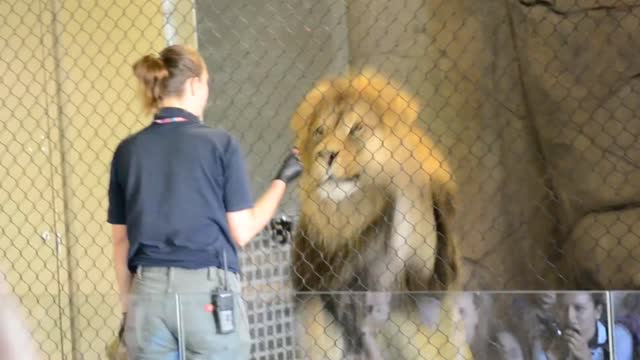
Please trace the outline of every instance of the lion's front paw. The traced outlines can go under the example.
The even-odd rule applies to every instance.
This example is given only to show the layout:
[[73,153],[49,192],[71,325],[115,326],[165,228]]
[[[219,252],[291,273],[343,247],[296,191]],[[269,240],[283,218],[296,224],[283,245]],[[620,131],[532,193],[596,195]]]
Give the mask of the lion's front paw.
[[384,327],[385,323],[389,320],[390,314],[390,308],[391,296],[389,293],[381,292],[372,292],[367,294],[367,314],[363,322],[363,332],[375,335],[380,330]]

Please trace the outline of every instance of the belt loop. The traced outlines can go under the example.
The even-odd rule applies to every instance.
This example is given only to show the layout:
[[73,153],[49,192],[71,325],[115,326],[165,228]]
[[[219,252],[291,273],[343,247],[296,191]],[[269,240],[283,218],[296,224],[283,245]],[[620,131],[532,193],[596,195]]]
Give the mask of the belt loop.
[[141,278],[142,280],[142,267],[143,266],[139,265],[136,270],[136,274],[140,280]]
[[213,278],[213,276],[212,271],[213,273],[212,267],[208,267],[207,270],[207,280],[211,281]]

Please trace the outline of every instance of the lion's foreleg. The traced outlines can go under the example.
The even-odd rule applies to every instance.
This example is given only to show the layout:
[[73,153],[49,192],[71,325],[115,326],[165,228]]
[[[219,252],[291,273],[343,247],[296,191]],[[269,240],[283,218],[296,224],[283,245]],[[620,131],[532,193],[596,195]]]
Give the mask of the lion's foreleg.
[[377,335],[385,326],[390,317],[391,303],[391,298],[392,294],[384,292],[368,292],[366,295],[366,314],[361,327],[363,348],[368,360],[384,360],[380,346],[376,340]]
[[457,317],[451,303],[448,299],[439,304],[431,304],[437,307],[435,311],[439,312],[439,318],[435,326],[429,326],[422,320],[414,301],[407,301],[401,306],[395,307],[387,324],[378,338],[386,356],[391,359],[414,360],[428,359],[433,360],[471,360],[473,357],[468,346],[465,341],[463,324]]
[[300,352],[300,357],[306,359],[318,360],[323,359],[339,360],[343,359],[345,355],[344,351],[345,347],[342,328],[340,324],[336,322],[334,316],[325,308],[325,304],[320,295],[309,295],[299,296],[296,300],[295,312],[296,322],[296,339],[297,347]]
[[410,277],[414,280],[416,284],[420,284],[421,290],[429,290],[428,285],[432,275],[435,263],[437,239],[431,199],[425,199],[423,191],[406,189],[403,191],[399,191],[395,198],[391,229],[382,261],[372,264],[371,271],[372,278],[376,280],[376,290],[385,291],[392,291],[405,290],[405,272],[411,271]]

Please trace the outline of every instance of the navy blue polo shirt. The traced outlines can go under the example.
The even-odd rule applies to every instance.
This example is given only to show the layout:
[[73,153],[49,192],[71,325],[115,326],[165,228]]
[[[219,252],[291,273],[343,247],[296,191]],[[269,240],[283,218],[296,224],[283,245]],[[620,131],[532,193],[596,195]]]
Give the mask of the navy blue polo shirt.
[[[139,132],[130,136],[118,145],[112,160],[109,193],[108,223],[127,225],[129,243],[128,268],[134,273],[138,266],[153,266],[180,267],[193,269],[213,266],[223,268],[223,251],[226,255],[228,270],[235,272],[240,272],[237,251],[226,221],[226,213],[251,208],[253,201],[242,152],[238,143],[228,132],[211,128],[201,122],[197,116],[180,108],[162,108],[154,117],[154,122]],[[187,120],[167,122],[170,119]]]

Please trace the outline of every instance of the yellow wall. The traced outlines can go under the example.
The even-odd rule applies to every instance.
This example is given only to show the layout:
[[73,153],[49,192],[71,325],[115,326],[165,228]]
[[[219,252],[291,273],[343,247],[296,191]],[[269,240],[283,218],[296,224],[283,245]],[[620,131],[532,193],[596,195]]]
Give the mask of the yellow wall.
[[[60,172],[66,183],[63,189],[68,209],[65,215],[68,226],[65,236],[71,254],[70,269],[72,281],[71,294],[75,303],[73,315],[77,352],[88,358],[98,358],[104,347],[96,345],[111,340],[120,319],[116,293],[116,286],[111,260],[110,227],[106,224],[107,190],[110,163],[113,150],[124,137],[149,123],[149,119],[142,114],[135,95],[135,83],[131,70],[132,63],[141,56],[150,52],[159,52],[166,44],[164,37],[161,1],[136,0],[132,1],[99,1],[75,0],[62,2],[60,22],[64,25],[58,36],[61,41],[61,65],[62,105],[61,128],[64,134],[61,146],[66,157]],[[179,6],[176,10],[188,16],[175,16],[177,23],[191,25],[189,32],[182,26],[177,29],[188,35],[194,34],[189,1],[186,6]]]
[[[120,320],[115,281],[111,263],[110,229],[106,222],[108,171],[113,150],[119,141],[148,123],[135,98],[135,85],[130,65],[143,54],[160,51],[166,45],[161,1],[133,0],[82,1],[6,0],[0,3],[0,45],[3,50],[0,56],[0,117],[3,123],[0,139],[0,173],[2,177],[0,188],[0,226],[3,230],[0,242],[1,265],[13,289],[29,314],[29,322],[36,338],[47,358],[61,358],[62,354],[70,355],[73,342],[75,355],[87,359],[104,359],[104,347],[113,337]],[[195,27],[192,1],[176,0],[173,21],[178,24],[176,42],[195,45]],[[61,246],[56,257],[55,232],[61,234]],[[41,234],[50,233],[48,242],[42,241]]]
[[49,138],[50,128],[56,116],[55,85],[52,74],[55,67],[52,55],[52,38],[47,23],[52,19],[44,1],[5,0],[0,3],[0,72],[2,76],[0,84],[0,117],[2,124],[0,134],[0,230],[0,267],[14,292],[22,302],[26,319],[40,350],[53,360],[61,358],[63,341],[62,337],[64,304],[59,300],[59,267],[61,263],[56,256],[55,237],[55,211],[53,191],[51,157],[55,149]]

